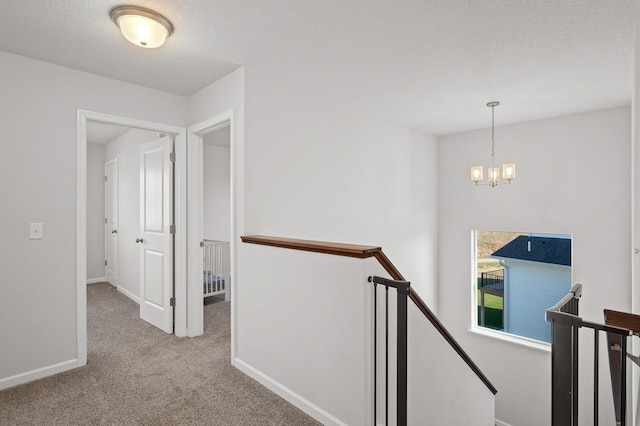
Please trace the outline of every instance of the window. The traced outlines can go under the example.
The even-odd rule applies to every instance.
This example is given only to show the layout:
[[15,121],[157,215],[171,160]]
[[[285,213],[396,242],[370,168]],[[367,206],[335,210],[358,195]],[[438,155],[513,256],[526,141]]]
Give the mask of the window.
[[545,317],[546,310],[567,294],[572,284],[571,251],[571,236],[566,234],[521,233],[493,231],[476,231],[475,236],[476,245],[475,278],[473,283],[476,302],[474,329],[494,330],[512,335],[549,343],[551,342],[551,328]]

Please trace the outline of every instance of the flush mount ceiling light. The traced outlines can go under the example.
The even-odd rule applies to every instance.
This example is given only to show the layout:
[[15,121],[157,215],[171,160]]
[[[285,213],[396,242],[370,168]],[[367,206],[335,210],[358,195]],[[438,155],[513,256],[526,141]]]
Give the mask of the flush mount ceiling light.
[[492,147],[491,156],[492,160],[491,165],[488,169],[488,182],[483,182],[483,166],[472,166],[470,170],[470,176],[472,181],[475,182],[476,186],[483,185],[488,185],[492,187],[502,184],[508,183],[510,184],[512,179],[515,179],[516,175],[516,165],[513,163],[506,163],[502,165],[502,179],[506,180],[506,182],[500,180],[500,168],[495,166],[495,140],[494,136],[495,132],[495,125],[494,111],[495,107],[499,105],[499,101],[495,101],[487,103],[487,107],[490,107],[492,111],[492,118],[491,137]]
[[142,7],[125,5],[117,7],[111,10],[110,14],[111,18],[120,29],[124,37],[130,42],[135,45],[146,48],[155,48],[161,46],[165,41],[173,32],[173,26],[169,20],[156,12]]

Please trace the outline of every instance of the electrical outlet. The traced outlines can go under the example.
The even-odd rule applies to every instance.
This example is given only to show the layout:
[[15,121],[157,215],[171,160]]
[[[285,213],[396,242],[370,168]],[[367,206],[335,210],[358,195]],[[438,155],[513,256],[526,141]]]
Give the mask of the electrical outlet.
[[29,238],[32,239],[42,239],[43,237],[43,223],[30,223],[30,231]]

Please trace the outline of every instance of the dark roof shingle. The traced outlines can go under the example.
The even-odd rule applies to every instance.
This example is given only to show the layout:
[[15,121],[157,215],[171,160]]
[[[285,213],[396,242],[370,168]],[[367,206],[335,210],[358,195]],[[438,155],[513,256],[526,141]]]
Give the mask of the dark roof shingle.
[[571,266],[571,240],[562,238],[531,237],[527,236],[519,236],[493,253],[491,257],[507,258],[538,262],[561,265]]

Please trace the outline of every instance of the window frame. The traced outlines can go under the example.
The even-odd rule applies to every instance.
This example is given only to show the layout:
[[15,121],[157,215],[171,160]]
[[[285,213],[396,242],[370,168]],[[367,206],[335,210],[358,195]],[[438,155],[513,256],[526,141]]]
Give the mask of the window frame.
[[[530,348],[547,352],[551,352],[551,343],[515,334],[478,325],[478,281],[478,236],[479,232],[519,232],[517,231],[508,231],[486,230],[478,228],[474,228],[471,232],[471,274],[470,278],[471,320],[471,325],[468,331],[477,335],[483,336]],[[573,281],[573,235],[568,233],[530,232],[522,232],[522,234],[545,234],[551,236],[557,236],[559,235],[568,236],[571,242],[571,254],[570,285]],[[503,309],[506,309],[506,300],[503,299]],[[503,326],[506,318],[503,312]]]

